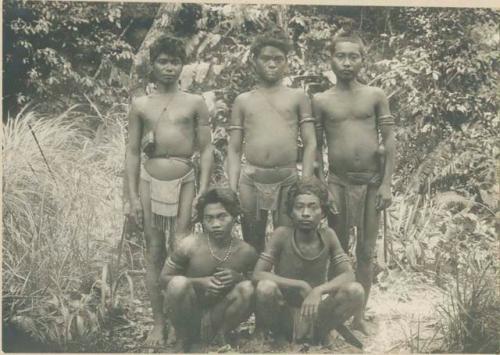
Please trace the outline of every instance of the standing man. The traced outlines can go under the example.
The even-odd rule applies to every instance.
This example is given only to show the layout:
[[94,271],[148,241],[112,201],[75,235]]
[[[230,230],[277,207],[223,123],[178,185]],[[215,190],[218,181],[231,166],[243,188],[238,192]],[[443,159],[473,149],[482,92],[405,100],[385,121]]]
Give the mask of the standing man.
[[126,169],[128,184],[128,196],[132,218],[144,231],[146,242],[146,283],[153,310],[154,326],[146,341],[146,346],[156,347],[164,344],[165,319],[162,309],[163,301],[158,284],[158,279],[166,257],[166,244],[169,250],[174,248],[178,238],[189,233],[192,204],[195,197],[195,175],[191,158],[197,148],[200,152],[200,194],[207,189],[213,159],[207,108],[202,97],[179,91],[178,86],[178,79],[186,58],[184,46],[180,40],[172,37],[162,36],[155,41],[150,49],[150,59],[152,66],[152,76],[157,86],[157,91],[153,94],[133,99],[129,115],[129,132],[126,159]]
[[[357,35],[350,32],[344,32],[334,37],[331,49],[332,59],[331,66],[337,78],[337,86],[313,97],[313,111],[318,122],[317,131],[320,157],[322,150],[323,134],[326,135],[329,165],[328,184],[338,214],[329,219],[329,224],[336,232],[345,251],[348,252],[349,228],[356,225],[358,233],[356,248],[357,265],[356,278],[364,287],[366,297],[365,306],[371,287],[373,275],[373,260],[376,256],[375,247],[378,230],[380,211],[389,206],[391,202],[391,181],[395,157],[394,119],[390,112],[388,100],[382,89],[361,84],[356,78],[363,65],[365,53],[363,42]],[[363,319],[364,307],[356,316],[353,323],[354,327],[367,334],[367,329]],[[379,131],[385,151],[382,157],[383,149],[379,148]],[[323,160],[319,159],[321,173]]]
[[[316,140],[310,102],[303,90],[289,88],[282,85],[282,81],[287,69],[287,55],[291,47],[287,37],[280,31],[257,36],[251,47],[251,58],[259,84],[256,89],[239,95],[234,102],[229,128],[230,136],[228,151],[228,171],[230,187],[239,194],[243,212],[242,227],[244,240],[256,248],[258,252],[264,251],[265,235],[268,211],[273,213],[274,227],[291,224],[285,206],[287,192],[292,184],[298,180],[297,167],[298,146],[297,142],[299,131],[304,147],[302,166],[303,177],[312,176],[315,156]],[[242,153],[246,159],[246,163],[241,167]]]

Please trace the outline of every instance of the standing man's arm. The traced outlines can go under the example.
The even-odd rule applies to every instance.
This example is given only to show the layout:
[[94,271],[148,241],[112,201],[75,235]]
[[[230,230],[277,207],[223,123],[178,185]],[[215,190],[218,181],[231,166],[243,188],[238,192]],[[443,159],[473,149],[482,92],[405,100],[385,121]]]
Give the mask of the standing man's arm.
[[142,125],[141,120],[137,106],[137,98],[131,101],[131,106],[128,118],[129,122],[128,127],[128,142],[126,152],[126,160],[125,165],[128,184],[128,198],[130,206],[130,213],[135,223],[137,223],[140,228],[142,228],[143,217],[141,204],[138,191],[140,168],[140,144],[142,133]]
[[325,182],[324,169],[323,154],[324,134],[323,119],[320,104],[317,96],[315,95],[312,100],[312,108],[313,116],[315,119],[315,127],[317,148],[316,151],[316,157],[318,164],[318,178],[323,182]]
[[305,93],[301,93],[299,104],[299,121],[301,138],[303,143],[302,177],[308,177],[314,175],[314,163],[316,155],[316,151],[317,147],[314,124],[314,119],[311,110],[311,104],[309,98]]
[[395,148],[394,119],[390,111],[388,100],[383,90],[379,89],[377,91],[378,97],[376,111],[378,126],[380,130],[385,151],[384,167],[382,172],[383,174],[383,178],[377,196],[377,209],[381,210],[387,207],[391,204],[391,183],[395,160]]
[[200,189],[198,195],[202,194],[207,190],[210,180],[210,174],[212,170],[213,162],[213,148],[211,142],[211,132],[209,124],[209,113],[203,98],[200,97],[199,101],[197,103],[196,112],[197,116],[196,139],[200,152]]
[[238,183],[240,175],[241,165],[241,159],[243,140],[243,119],[244,117],[242,107],[241,98],[237,97],[233,105],[231,114],[230,125],[228,128],[229,132],[228,157],[228,171],[230,188],[236,192],[238,189]]

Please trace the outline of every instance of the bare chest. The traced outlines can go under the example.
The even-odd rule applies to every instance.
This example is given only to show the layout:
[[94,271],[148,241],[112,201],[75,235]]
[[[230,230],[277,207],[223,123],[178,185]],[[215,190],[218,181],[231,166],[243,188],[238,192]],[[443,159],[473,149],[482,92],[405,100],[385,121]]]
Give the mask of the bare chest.
[[364,100],[359,99],[353,100],[338,98],[334,99],[336,100],[332,100],[323,106],[323,118],[327,123],[336,124],[348,121],[364,122],[367,121],[374,121],[375,115],[375,105],[373,101],[368,98]]
[[196,112],[192,103],[185,99],[175,99],[170,102],[165,100],[153,100],[143,107],[141,118],[142,117],[145,127],[149,130],[155,130],[163,126],[189,127],[193,125],[196,117]]
[[279,93],[271,95],[267,95],[260,93],[254,93],[246,100],[244,107],[244,114],[245,118],[253,122],[266,122],[270,123],[274,122],[278,123],[281,122],[296,123],[298,118],[298,103],[290,93]]

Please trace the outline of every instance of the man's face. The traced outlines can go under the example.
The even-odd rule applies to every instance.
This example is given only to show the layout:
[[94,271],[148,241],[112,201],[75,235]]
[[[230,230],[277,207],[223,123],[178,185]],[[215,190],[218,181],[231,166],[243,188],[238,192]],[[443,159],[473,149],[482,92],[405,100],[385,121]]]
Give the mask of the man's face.
[[301,194],[296,197],[293,205],[292,214],[292,220],[294,221],[296,228],[303,230],[309,230],[316,229],[321,221],[323,217],[323,213],[320,202],[319,198],[315,195],[309,194]]
[[182,62],[180,58],[165,53],[161,53],[153,62],[153,75],[156,81],[166,84],[176,83],[182,71]]
[[363,62],[363,57],[361,53],[360,45],[358,43],[346,42],[340,42],[335,45],[334,51],[332,55],[332,59],[331,64],[332,69],[338,78],[342,80],[352,80],[356,78],[362,66]]
[[216,203],[212,204],[207,204],[204,209],[203,220],[203,224],[204,230],[208,233],[211,238],[220,240],[223,239],[227,239],[231,237],[231,234],[234,223],[234,219],[231,214],[227,211],[221,203]]
[[287,68],[287,59],[285,53],[281,50],[275,47],[271,46],[266,46],[260,49],[260,53],[256,56],[254,61],[255,65],[256,72],[259,78],[267,82],[273,83],[278,81],[282,79],[284,75]]

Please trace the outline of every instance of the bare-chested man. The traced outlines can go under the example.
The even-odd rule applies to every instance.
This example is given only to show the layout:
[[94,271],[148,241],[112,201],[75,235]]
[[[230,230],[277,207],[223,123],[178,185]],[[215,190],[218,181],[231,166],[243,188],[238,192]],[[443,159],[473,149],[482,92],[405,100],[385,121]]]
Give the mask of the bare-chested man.
[[[146,341],[146,346],[161,346],[164,342],[165,319],[162,309],[163,300],[158,284],[158,279],[166,257],[166,244],[172,250],[178,237],[189,234],[192,204],[195,197],[195,176],[191,158],[196,149],[200,149],[200,194],[207,188],[213,158],[212,154],[210,129],[208,123],[208,111],[202,97],[179,91],[177,83],[186,57],[183,44],[180,40],[162,35],[150,48],[150,57],[152,65],[152,76],[156,82],[157,93],[133,99],[129,116],[129,135],[126,158],[126,166],[130,212],[133,218],[144,230],[146,242],[146,283],[153,310],[154,326]],[[165,240],[167,234],[170,240]]]
[[259,282],[256,287],[256,327],[262,331],[271,330],[276,338],[285,336],[288,340],[314,342],[328,340],[327,335],[335,327],[346,337],[353,336],[342,324],[364,305],[364,292],[362,286],[354,280],[354,276],[349,259],[343,250],[333,230],[328,227],[321,227],[320,222],[324,218],[328,201],[328,191],[326,185],[314,177],[309,177],[291,187],[288,198],[288,210],[295,227],[280,227],[275,230],[265,250],[260,256],[254,271],[254,279]]
[[199,198],[196,209],[205,231],[200,235],[191,235],[185,238],[166,261],[161,278],[162,286],[165,291],[167,312],[176,330],[179,351],[196,350],[191,347],[201,339],[202,343],[207,343],[220,331],[224,334],[235,328],[251,314],[253,302],[254,290],[251,281],[247,280],[247,273],[252,271],[257,259],[257,253],[253,247],[233,235],[233,226],[240,213],[240,207],[236,193],[228,188],[213,188]]
[[[395,142],[393,129],[394,119],[390,112],[387,96],[381,89],[364,85],[357,81],[357,75],[362,67],[365,53],[362,40],[355,34],[345,32],[333,38],[331,66],[338,80],[335,87],[315,96],[313,100],[313,110],[318,123],[317,130],[319,143],[323,142],[323,133],[326,133],[329,167],[328,184],[337,212],[329,221],[330,226],[336,231],[344,250],[348,252],[349,236],[349,228],[356,225],[358,233],[356,248],[357,265],[356,278],[363,285],[366,297],[365,304],[371,289],[373,260],[376,256],[375,249],[380,211],[391,204],[391,180],[394,163]],[[354,327],[366,333],[367,329],[363,320],[364,308],[356,316],[353,323]],[[382,157],[378,136],[380,130],[385,153]],[[323,151],[320,143],[318,150]]]
[[[283,33],[275,32],[257,36],[251,48],[252,61],[258,80],[257,89],[239,95],[234,102],[230,124],[230,140],[228,150],[228,170],[230,186],[234,191],[238,190],[243,211],[242,229],[244,239],[260,252],[264,249],[266,227],[268,211],[272,211],[274,226],[291,225],[285,206],[286,195],[289,188],[298,178],[296,165],[298,152],[297,142],[299,130],[303,145],[302,173],[304,177],[312,176],[316,145],[316,140],[310,102],[303,90],[288,88],[281,84],[287,68],[287,54],[290,49],[289,41]],[[247,162],[241,167],[241,157],[243,151]]]

